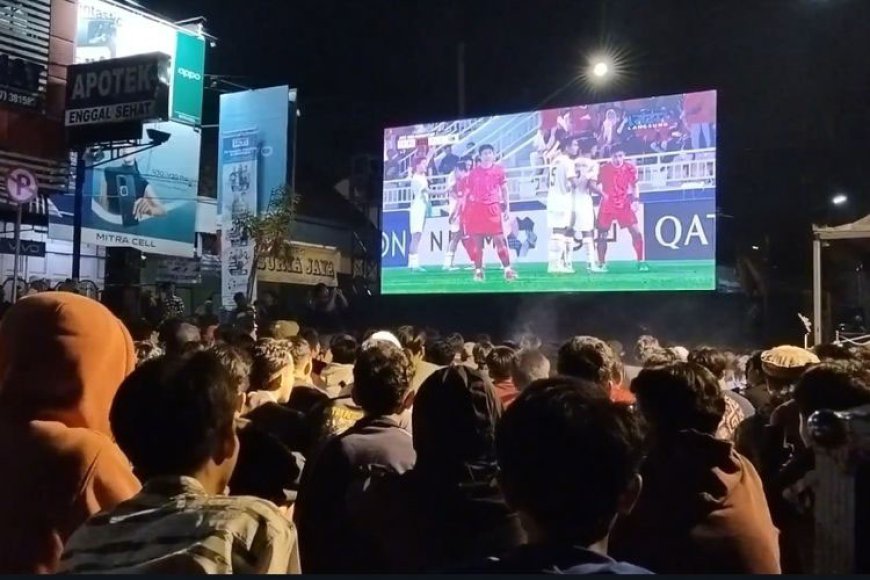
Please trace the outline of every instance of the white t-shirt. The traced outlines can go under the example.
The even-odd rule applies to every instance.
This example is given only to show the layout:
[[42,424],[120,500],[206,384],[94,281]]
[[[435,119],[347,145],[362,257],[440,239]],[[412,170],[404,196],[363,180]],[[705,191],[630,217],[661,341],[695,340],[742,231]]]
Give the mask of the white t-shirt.
[[581,194],[589,192],[586,188],[587,183],[591,181],[598,181],[599,177],[599,171],[600,167],[597,161],[590,158],[580,157],[575,160],[575,165],[578,176],[581,178],[582,182],[580,190]]
[[574,161],[564,154],[559,154],[555,160],[551,173],[550,188],[551,192],[566,196],[570,195],[573,191],[573,184],[572,180],[576,178],[577,174]]
[[419,174],[412,175],[411,181],[412,203],[415,204],[424,204],[427,202],[428,188],[428,179],[425,175]]

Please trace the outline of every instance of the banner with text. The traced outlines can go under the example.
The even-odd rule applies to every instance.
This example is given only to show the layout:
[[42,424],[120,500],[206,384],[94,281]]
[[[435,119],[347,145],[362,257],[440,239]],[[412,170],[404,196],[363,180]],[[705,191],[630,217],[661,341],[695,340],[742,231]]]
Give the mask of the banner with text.
[[261,258],[258,263],[257,274],[258,281],[286,284],[315,285],[321,283],[331,287],[337,286],[337,279],[336,275],[340,265],[340,253],[336,248],[311,246],[291,242],[291,257],[289,261],[285,261],[272,258]]
[[149,253],[186,257],[194,257],[195,228],[199,159],[199,135],[192,127],[175,123],[145,125],[169,133],[168,141],[154,148],[137,153],[136,147],[123,152],[126,156],[86,172],[84,187],[84,210],[82,218],[82,242],[104,246],[131,247]]
[[243,220],[250,215],[256,215],[258,186],[256,177],[258,173],[258,157],[257,153],[258,131],[239,131],[234,134],[222,135],[221,154],[219,161],[219,202],[222,209],[220,218],[222,299],[223,306],[231,309],[234,305],[233,296],[239,292],[247,294],[250,273],[253,267],[254,245],[243,226]]
[[222,268],[222,301],[225,307],[233,307],[233,294],[247,291],[248,273],[253,266],[253,247],[248,240],[240,240],[236,217],[246,212],[267,212],[272,193],[275,189],[291,181],[288,160],[292,157],[288,147],[292,141],[290,133],[295,117],[295,93],[286,86],[269,88],[222,95],[220,101],[220,122],[218,184],[218,222],[220,229]]

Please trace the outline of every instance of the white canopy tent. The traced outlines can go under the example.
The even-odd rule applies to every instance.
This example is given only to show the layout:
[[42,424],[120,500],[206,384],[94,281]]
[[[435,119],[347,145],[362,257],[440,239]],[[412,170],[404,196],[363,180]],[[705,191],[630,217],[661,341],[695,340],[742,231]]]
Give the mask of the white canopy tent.
[[820,344],[822,340],[822,270],[821,250],[823,241],[840,240],[870,239],[870,214],[852,223],[840,226],[828,227],[813,226],[813,328],[814,344]]

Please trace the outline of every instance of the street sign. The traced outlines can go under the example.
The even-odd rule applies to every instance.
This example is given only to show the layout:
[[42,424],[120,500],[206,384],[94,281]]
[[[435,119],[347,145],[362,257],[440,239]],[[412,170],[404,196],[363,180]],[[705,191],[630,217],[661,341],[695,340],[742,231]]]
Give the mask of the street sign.
[[19,204],[27,203],[37,196],[38,192],[38,183],[36,178],[33,173],[23,168],[16,168],[9,171],[6,178],[6,186],[9,198],[13,201]]

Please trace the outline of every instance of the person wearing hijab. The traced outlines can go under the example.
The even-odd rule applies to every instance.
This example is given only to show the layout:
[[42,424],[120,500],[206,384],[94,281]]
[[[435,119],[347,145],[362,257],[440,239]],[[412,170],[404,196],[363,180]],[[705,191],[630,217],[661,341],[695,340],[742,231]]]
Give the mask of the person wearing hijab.
[[109,421],[109,408],[121,383],[137,364],[133,342],[126,328],[104,306],[86,297],[64,292],[51,292],[24,298],[11,307],[0,326],[0,467],[5,475],[0,480],[0,571],[7,573],[51,573],[57,569],[63,548],[70,535],[91,516],[135,495],[141,487],[124,455],[113,441]]
[[488,556],[501,553],[524,543],[525,535],[518,515],[508,507],[496,482],[495,428],[502,408],[491,383],[478,371],[458,365],[435,371],[423,384],[417,394],[413,411],[413,441],[418,460],[413,469],[402,475],[373,473],[351,493],[352,525],[366,534],[367,541],[386,572],[413,572],[454,569]]

